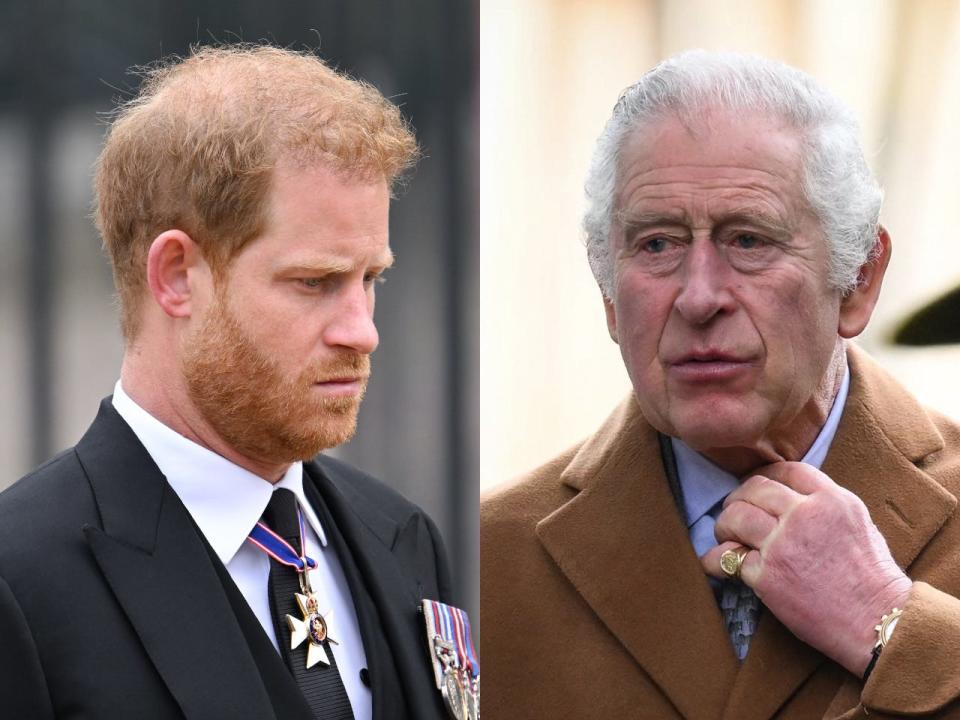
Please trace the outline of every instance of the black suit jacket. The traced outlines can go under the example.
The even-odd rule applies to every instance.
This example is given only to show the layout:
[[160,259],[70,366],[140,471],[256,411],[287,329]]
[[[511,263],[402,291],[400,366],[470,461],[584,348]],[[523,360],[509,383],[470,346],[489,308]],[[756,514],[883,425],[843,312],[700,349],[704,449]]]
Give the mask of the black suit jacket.
[[[58,718],[234,720],[308,720],[311,716],[290,675],[191,517],[137,438],[106,398],[97,417],[80,442],[0,494],[0,717],[35,720]],[[352,467],[327,457],[305,465],[305,489],[331,535],[353,595],[370,671],[374,717],[378,720],[443,718],[445,713],[430,668],[419,605],[422,597],[450,601],[450,582],[438,529],[421,510],[381,483]]]

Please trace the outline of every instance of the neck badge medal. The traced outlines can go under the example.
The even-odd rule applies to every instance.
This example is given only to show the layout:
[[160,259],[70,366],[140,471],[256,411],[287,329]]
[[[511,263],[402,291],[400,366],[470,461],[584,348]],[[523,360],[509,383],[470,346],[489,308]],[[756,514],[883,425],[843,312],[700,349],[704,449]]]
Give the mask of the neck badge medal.
[[[319,663],[330,665],[330,660],[323,645],[324,641],[338,645],[331,625],[332,619],[332,611],[324,613],[319,612],[318,602],[310,583],[308,571],[316,567],[318,563],[314,559],[299,553],[284,539],[260,521],[246,538],[276,561],[296,569],[301,591],[294,596],[302,618],[286,615],[287,624],[291,634],[290,643],[291,651],[296,648],[305,641],[309,640],[306,659],[306,667],[310,668]],[[305,535],[302,515],[298,508],[298,517],[300,528],[300,547],[305,548]]]
[[440,691],[451,717],[455,720],[479,720],[479,702],[480,692],[479,665],[471,634],[468,616],[463,610],[437,601],[424,599],[422,605],[429,651],[437,687]]

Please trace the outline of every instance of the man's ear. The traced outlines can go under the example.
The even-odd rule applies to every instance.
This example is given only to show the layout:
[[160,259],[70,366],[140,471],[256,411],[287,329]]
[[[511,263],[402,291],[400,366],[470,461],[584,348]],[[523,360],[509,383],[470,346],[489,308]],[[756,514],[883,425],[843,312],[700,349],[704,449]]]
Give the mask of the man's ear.
[[619,344],[617,327],[616,312],[615,307],[610,299],[609,300],[604,293],[603,297],[603,301],[608,330],[611,338],[614,342]]
[[844,338],[853,338],[861,333],[869,321],[878,300],[883,278],[890,259],[892,249],[890,237],[886,229],[881,226],[878,233],[874,250],[867,262],[860,269],[856,288],[841,301],[838,334]]
[[197,276],[196,271],[209,271],[199,248],[189,235],[179,230],[167,230],[156,237],[149,250],[147,261],[147,277],[149,290],[157,305],[169,316],[175,318],[188,317],[192,315],[195,292],[194,282]]

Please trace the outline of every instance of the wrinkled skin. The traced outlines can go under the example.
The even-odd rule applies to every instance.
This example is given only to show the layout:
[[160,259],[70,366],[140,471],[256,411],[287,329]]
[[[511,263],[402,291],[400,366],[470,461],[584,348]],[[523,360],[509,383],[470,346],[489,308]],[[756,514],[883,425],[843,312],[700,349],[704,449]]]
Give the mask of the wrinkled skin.
[[912,585],[893,559],[886,543],[860,499],[811,466],[795,462],[783,462],[761,468],[726,498],[715,529],[719,544],[700,559],[707,572],[721,579],[720,557],[724,551],[742,546],[749,549],[741,567],[741,580],[752,587],[770,611],[800,639],[824,653],[858,676],[864,674],[876,636],[874,628],[881,616],[896,607],[902,609]]
[[669,115],[635,132],[624,145],[616,199],[618,216],[611,234],[616,265],[614,293],[604,301],[610,335],[618,343],[642,413],[658,431],[679,438],[728,472],[748,479],[729,499],[716,527],[720,545],[703,557],[704,570],[721,578],[719,559],[724,550],[741,545],[749,549],[742,576],[772,612],[798,637],[859,675],[868,663],[879,617],[904,602],[911,583],[896,565],[862,502],[818,470],[798,464],[823,427],[846,370],[844,341],[863,331],[875,306],[890,253],[890,237],[881,229],[873,257],[861,268],[858,287],[846,296],[829,283],[829,250],[819,222],[802,194],[801,140],[795,131],[768,117],[717,110],[705,113],[691,128]]

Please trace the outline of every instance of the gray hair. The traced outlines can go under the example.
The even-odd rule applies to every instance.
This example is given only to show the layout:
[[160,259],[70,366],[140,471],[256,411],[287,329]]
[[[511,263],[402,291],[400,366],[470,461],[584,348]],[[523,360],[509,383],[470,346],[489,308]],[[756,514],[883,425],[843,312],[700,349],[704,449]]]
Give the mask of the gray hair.
[[868,260],[875,246],[883,194],[866,161],[859,143],[859,127],[852,112],[840,99],[817,84],[811,76],[786,64],[757,56],[691,50],[663,61],[622,93],[596,145],[585,187],[588,205],[584,220],[588,261],[605,298],[614,297],[614,259],[610,239],[614,218],[621,149],[632,132],[671,113],[689,127],[706,107],[752,111],[782,119],[799,132],[802,144],[803,193],[819,220],[830,247],[830,285],[846,294],[856,287],[859,268]]

